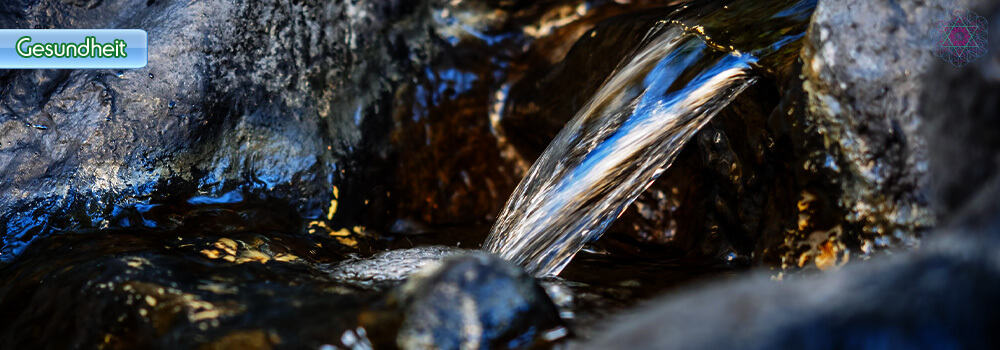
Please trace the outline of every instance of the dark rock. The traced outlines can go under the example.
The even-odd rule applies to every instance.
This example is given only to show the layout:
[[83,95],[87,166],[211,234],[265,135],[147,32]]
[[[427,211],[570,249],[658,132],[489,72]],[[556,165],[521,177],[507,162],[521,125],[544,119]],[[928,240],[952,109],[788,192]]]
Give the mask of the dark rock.
[[575,347],[589,349],[624,348],[649,349],[755,349],[800,348],[804,349],[889,348],[993,348],[999,345],[992,329],[1000,325],[1000,318],[984,310],[996,309],[1000,304],[995,296],[1000,290],[1000,266],[993,257],[998,242],[937,240],[929,243],[920,252],[847,267],[835,273],[781,282],[773,281],[766,272],[759,272],[729,282],[696,288],[647,304],[638,311],[624,314],[609,321],[605,332]]
[[230,348],[237,345],[255,348],[289,347],[294,348],[317,348],[325,344],[351,346],[341,342],[362,332],[357,317],[365,308],[381,299],[382,293],[333,280],[321,268],[320,261],[343,255],[341,251],[317,248],[314,241],[296,236],[235,235],[228,237],[201,235],[175,237],[146,232],[120,232],[115,234],[91,235],[61,235],[42,238],[14,262],[0,269],[0,315],[5,321],[0,330],[0,348],[197,348]]
[[[407,2],[298,2],[164,1],[118,0],[89,2],[17,1],[0,5],[3,27],[62,28],[144,28],[149,34],[150,50],[148,67],[135,70],[31,70],[2,72],[0,81],[0,213],[1,260],[7,261],[32,240],[48,232],[107,227],[117,212],[142,204],[198,195],[217,198],[229,193],[276,198],[304,217],[320,217],[332,198],[331,188],[347,176],[354,150],[378,140],[369,140],[365,130],[377,127],[378,104],[387,97],[391,87],[422,61],[429,44],[423,22],[427,8]],[[344,207],[361,207],[362,198],[340,198],[350,203]]]
[[632,13],[611,18],[598,23],[575,42],[562,60],[553,64],[536,66],[511,86],[501,124],[513,144],[524,157],[531,161],[537,158],[561,129],[591,97],[616,68],[635,51],[645,38],[645,34],[660,20],[673,12],[676,8],[660,8],[641,13]]
[[[9,321],[0,328],[0,348],[33,348],[37,347],[84,348],[106,347],[205,348],[319,348],[325,345],[350,348],[377,345],[408,348],[451,348],[475,344],[482,348],[521,348],[554,340],[566,334],[554,305],[531,277],[512,265],[481,253],[440,260],[464,252],[457,248],[425,247],[381,253],[367,259],[346,260],[349,251],[325,239],[298,235],[234,234],[223,238],[200,232],[176,237],[155,232],[122,231],[97,235],[58,235],[41,238],[13,262],[0,269],[0,316]],[[416,269],[424,271],[402,284]]]
[[513,265],[483,252],[444,260],[439,267],[427,269],[411,277],[409,281],[398,290],[395,297],[403,312],[400,330],[396,338],[396,345],[404,349],[429,349],[526,348],[561,338],[568,331],[563,327],[556,308],[543,290],[532,277]]
[[[622,4],[607,0],[588,1],[586,7],[569,0],[539,1],[468,1],[458,2],[432,1],[430,6],[433,17],[434,42],[440,44],[424,70],[396,88],[391,106],[392,114],[387,146],[367,158],[378,161],[365,165],[386,167],[384,180],[363,184],[349,184],[346,191],[364,191],[364,197],[372,199],[371,208],[379,208],[378,201],[384,201],[389,214],[371,213],[430,225],[482,223],[492,221],[529,165],[507,141],[539,134],[539,130],[505,132],[499,125],[508,84],[530,67],[547,67],[550,61],[559,59],[573,42],[598,20],[620,13],[653,6],[657,1],[643,0]],[[573,89],[571,85],[559,89]],[[387,222],[373,219],[369,222]]]

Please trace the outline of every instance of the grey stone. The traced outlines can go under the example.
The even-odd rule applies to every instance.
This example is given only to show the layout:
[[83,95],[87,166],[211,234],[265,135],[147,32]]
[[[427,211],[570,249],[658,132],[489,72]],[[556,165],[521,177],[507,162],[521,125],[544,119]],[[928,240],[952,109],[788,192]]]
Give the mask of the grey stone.
[[442,259],[461,254],[468,251],[462,249],[443,246],[430,246],[407,249],[391,250],[378,253],[370,257],[362,259],[347,260],[339,263],[331,270],[332,277],[339,280],[360,282],[403,281],[412,274],[422,269],[431,267],[439,263]]
[[1000,306],[995,296],[1000,289],[1000,263],[993,253],[999,242],[938,239],[929,243],[920,252],[849,266],[837,272],[780,282],[771,280],[767,272],[759,271],[732,281],[694,288],[644,305],[636,311],[615,317],[605,323],[605,329],[591,341],[577,344],[576,348],[593,349],[621,348],[640,349],[765,349],[788,348],[813,349],[884,348],[992,348],[997,346],[993,332],[1000,319],[985,310],[993,310]]
[[396,344],[403,349],[468,349],[491,348],[525,348],[559,338],[567,334],[556,308],[543,290],[532,277],[517,267],[496,257],[482,252],[468,255],[446,259],[441,265],[418,273],[396,291],[399,305],[404,311],[400,329],[396,337]]
[[395,1],[294,2],[279,0],[244,2],[115,0],[103,1],[22,1],[0,4],[0,25],[13,28],[140,28],[149,32],[149,66],[134,70],[33,70],[0,72],[0,196],[0,259],[5,262],[41,233],[108,226],[115,210],[167,196],[199,195],[216,197],[233,190],[248,192],[268,190],[267,195],[284,200],[305,217],[318,217],[332,198],[331,189],[348,165],[348,159],[360,146],[367,117],[394,83],[426,56],[425,4]]
[[804,85],[808,101],[804,121],[810,131],[823,139],[828,152],[836,155],[844,169],[841,184],[844,195],[840,204],[847,212],[847,222],[862,226],[867,239],[880,236],[911,239],[934,224],[927,199],[928,183],[927,149],[934,147],[918,132],[927,116],[921,113],[922,94],[939,88],[925,83],[930,67],[940,61],[932,54],[938,39],[938,22],[949,19],[953,10],[971,8],[977,1],[879,2],[852,0],[848,1],[820,1],[816,8],[802,54]]

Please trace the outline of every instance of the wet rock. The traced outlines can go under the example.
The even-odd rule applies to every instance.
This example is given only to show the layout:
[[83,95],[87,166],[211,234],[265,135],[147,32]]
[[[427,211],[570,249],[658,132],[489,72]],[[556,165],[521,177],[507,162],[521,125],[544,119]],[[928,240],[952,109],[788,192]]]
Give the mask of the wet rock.
[[563,327],[557,310],[544,291],[531,276],[511,264],[483,252],[446,259],[438,267],[427,269],[413,276],[396,293],[398,305],[404,311],[400,329],[395,344],[404,349],[430,349],[525,348],[545,343],[566,336],[567,330]]
[[317,348],[325,344],[343,346],[344,334],[358,334],[358,314],[383,297],[379,292],[346,284],[329,278],[316,257],[338,257],[337,251],[310,252],[318,248],[312,241],[295,236],[276,236],[238,235],[227,237],[194,236],[166,237],[147,232],[119,232],[105,235],[63,235],[47,237],[30,246],[19,259],[0,270],[0,315],[5,321],[0,330],[0,348],[58,347],[63,348],[109,348],[162,347],[166,348],[299,347]]
[[[125,27],[146,29],[150,36],[150,63],[140,70],[49,70],[0,72],[0,166],[0,261],[7,261],[37,237],[53,233],[116,226],[125,214],[137,217],[145,207],[197,198],[201,203],[238,204],[258,200],[309,220],[323,218],[329,228],[365,226],[375,232],[390,231],[397,218],[426,225],[484,223],[503,204],[526,165],[510,152],[489,117],[507,78],[542,57],[560,56],[576,36],[597,19],[650,3],[596,1],[585,5],[570,1],[531,2],[351,1],[290,3],[282,0],[249,3],[119,0],[73,2],[21,0],[0,4],[0,23],[10,27]],[[130,226],[159,227],[172,222],[131,220]]]
[[875,3],[863,1],[820,1],[813,18],[805,48],[802,53],[804,88],[808,95],[805,122],[810,133],[822,138],[827,144],[825,152],[834,156],[844,170],[839,179],[843,194],[839,206],[847,211],[846,221],[856,227],[854,234],[864,247],[887,240],[906,243],[934,223],[928,204],[927,151],[935,148],[918,131],[926,120],[937,117],[922,113],[920,108],[928,102],[921,95],[941,89],[926,82],[930,67],[939,61],[932,53],[937,42],[938,22],[949,19],[953,10],[973,7],[979,1],[934,1],[918,3]]
[[[120,210],[177,197],[205,196],[221,202],[234,197],[226,194],[275,198],[305,217],[321,217],[333,197],[331,188],[347,176],[353,151],[366,143],[366,131],[377,127],[378,106],[393,85],[426,56],[426,31],[421,29],[426,8],[409,2],[302,2],[270,1],[253,3],[119,0],[90,2],[18,1],[0,4],[4,27],[63,28],[140,28],[149,32],[149,66],[135,70],[13,70],[0,73],[0,159],[0,236],[3,240],[1,260],[6,261],[42,233],[109,226]],[[357,201],[359,208],[362,198],[340,199]]]
[[[480,253],[455,257],[468,251],[441,247],[426,247],[380,253],[366,260],[346,259],[351,252],[325,238],[290,234],[234,234],[222,237],[201,233],[174,236],[156,232],[117,231],[98,235],[58,235],[42,238],[0,271],[0,316],[9,321],[0,328],[0,348],[27,348],[46,346],[73,348],[111,347],[228,348],[319,348],[329,345],[344,348],[362,348],[376,344],[394,348],[399,337],[401,346],[447,348],[459,345],[479,344],[481,348],[517,348],[543,343],[565,334],[556,309],[534,279],[509,264]],[[424,272],[402,284],[413,272],[421,268]],[[477,330],[475,334],[455,331],[464,327]]]
[[331,275],[338,280],[365,282],[403,281],[412,274],[424,268],[435,264],[446,258],[464,253],[469,251],[461,249],[442,246],[430,246],[407,249],[391,250],[379,253],[367,258],[347,260],[339,263],[332,268]]

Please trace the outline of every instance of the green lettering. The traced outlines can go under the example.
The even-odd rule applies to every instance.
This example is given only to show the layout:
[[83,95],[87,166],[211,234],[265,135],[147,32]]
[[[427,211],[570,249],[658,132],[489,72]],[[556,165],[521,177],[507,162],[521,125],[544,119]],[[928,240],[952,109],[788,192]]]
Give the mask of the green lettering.
[[106,43],[101,43],[97,41],[95,36],[87,36],[82,43],[32,43],[32,38],[29,36],[23,36],[16,41],[15,48],[18,55],[25,58],[30,58],[34,57],[39,58],[45,57],[50,58],[84,58],[88,57],[93,58],[122,58],[127,57],[126,49],[128,44],[122,39],[114,39],[110,42]]
[[30,46],[30,49],[33,57],[43,57],[44,55],[44,45],[40,44],[34,44]]
[[75,57],[88,57],[91,53],[90,49],[89,48],[86,43],[80,43],[82,44],[77,44],[77,56]]
[[125,50],[126,48],[126,43],[125,41],[120,39],[116,39],[115,41],[117,45],[116,46],[118,49],[118,55],[123,58],[127,57],[127,54]]
[[30,52],[26,50],[22,51],[22,44],[32,41],[30,36],[25,36],[20,38],[19,38],[17,42],[16,43],[16,50],[19,56],[26,58],[30,56]]

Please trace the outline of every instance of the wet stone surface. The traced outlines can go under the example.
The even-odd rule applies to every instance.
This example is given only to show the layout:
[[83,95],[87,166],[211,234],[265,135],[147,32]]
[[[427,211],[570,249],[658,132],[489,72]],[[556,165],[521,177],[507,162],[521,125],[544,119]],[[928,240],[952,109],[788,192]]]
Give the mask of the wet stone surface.
[[439,263],[441,259],[471,252],[464,250],[442,246],[429,246],[406,249],[390,250],[378,253],[370,257],[359,259],[351,259],[343,261],[332,267],[330,273],[332,277],[341,280],[363,283],[368,282],[399,282],[404,280],[412,274],[424,268],[430,267]]
[[[932,54],[937,43],[937,22],[949,19],[953,11],[981,6],[983,1],[935,1],[894,5],[860,1],[830,2],[819,3],[801,57],[804,89],[806,93],[804,120],[806,136],[824,139],[824,152],[830,154],[843,167],[838,182],[842,195],[838,204],[845,212],[845,229],[859,240],[853,250],[860,250],[865,254],[891,246],[911,246],[917,244],[917,237],[935,224],[933,210],[948,210],[952,204],[940,203],[936,209],[930,202],[931,193],[949,190],[932,184],[928,176],[928,152],[941,147],[949,147],[951,142],[929,143],[922,130],[930,120],[940,120],[937,113],[926,113],[921,110],[931,103],[924,95],[940,96],[941,87],[932,85],[931,68],[941,61]],[[900,67],[896,69],[883,69],[879,67]],[[970,173],[973,179],[981,175]]]
[[77,235],[44,245],[33,245],[18,262],[2,271],[2,279],[6,282],[0,290],[0,314],[9,321],[0,333],[0,345],[12,348],[28,348],[42,345],[67,348],[194,347],[200,346],[229,348],[240,345],[256,348],[287,347],[318,347],[324,344],[340,344],[340,334],[357,327],[356,314],[379,297],[378,293],[335,281],[319,270],[309,251],[300,251],[297,246],[309,244],[293,237],[272,236],[268,238],[253,235],[213,238],[209,236],[187,237],[170,237],[122,232],[91,237]]
[[568,330],[564,327],[557,311],[545,292],[532,277],[517,267],[496,257],[483,253],[449,258],[441,262],[440,266],[430,268],[412,276],[408,282],[401,287],[394,297],[404,311],[404,315],[396,341],[401,349],[425,349],[442,348],[457,349],[494,348],[527,348],[535,344],[542,344],[559,340],[568,335]]
[[[321,217],[332,197],[331,187],[344,180],[352,151],[363,143],[369,109],[377,109],[392,85],[426,56],[428,41],[422,32],[423,7],[401,2],[302,2],[292,6],[282,1],[235,3],[227,1],[117,1],[86,2],[14,1],[0,5],[0,22],[6,27],[61,28],[129,27],[146,29],[150,36],[149,66],[136,70],[12,70],[0,72],[0,131],[0,219],[0,260],[7,261],[33,240],[51,233],[110,227],[121,211],[201,195],[215,202],[237,202],[244,196],[267,197],[305,217]],[[360,33],[385,33],[375,39]]]

